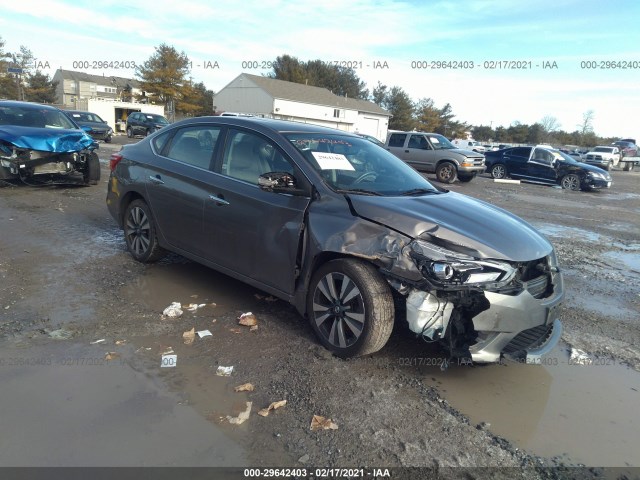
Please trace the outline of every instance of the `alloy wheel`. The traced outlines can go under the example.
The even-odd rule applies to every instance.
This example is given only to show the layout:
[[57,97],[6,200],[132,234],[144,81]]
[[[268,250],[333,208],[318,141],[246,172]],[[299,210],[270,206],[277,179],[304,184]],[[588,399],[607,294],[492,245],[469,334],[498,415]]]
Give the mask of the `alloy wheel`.
[[136,255],[141,256],[145,254],[151,243],[151,225],[147,216],[143,209],[139,207],[133,207],[130,211],[125,224],[125,237],[131,249]]
[[346,348],[354,344],[359,339],[363,332],[365,321],[365,306],[362,294],[352,279],[342,273],[332,272],[322,278],[318,283],[315,290],[313,300],[313,319],[319,331],[330,344],[338,348]]

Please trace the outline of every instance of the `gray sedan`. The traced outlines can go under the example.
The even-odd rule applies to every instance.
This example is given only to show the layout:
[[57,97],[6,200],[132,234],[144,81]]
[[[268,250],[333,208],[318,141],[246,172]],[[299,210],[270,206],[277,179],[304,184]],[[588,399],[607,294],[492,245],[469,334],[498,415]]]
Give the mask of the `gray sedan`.
[[324,346],[341,357],[375,353],[386,344],[395,322],[406,322],[411,331],[429,342],[439,342],[453,358],[493,363],[503,356],[536,361],[556,344],[562,331],[557,308],[563,297],[563,285],[552,244],[527,223],[497,207],[434,186],[404,162],[376,144],[352,134],[313,125],[258,118],[204,117],[178,122],[111,156],[107,206],[123,232],[131,255],[141,262],[157,261],[170,249],[292,303],[311,326]]

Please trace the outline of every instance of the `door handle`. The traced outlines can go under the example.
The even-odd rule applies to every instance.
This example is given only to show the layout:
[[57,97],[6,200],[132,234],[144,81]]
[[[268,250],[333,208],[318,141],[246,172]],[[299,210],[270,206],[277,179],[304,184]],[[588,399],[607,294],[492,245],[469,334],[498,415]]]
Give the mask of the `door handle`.
[[231,204],[223,198],[215,195],[209,195],[209,199],[221,206],[225,206]]
[[409,153],[411,152],[407,149],[406,151],[405,149],[405,153]]
[[149,178],[153,183],[160,184],[164,184],[165,182],[158,176],[149,176]]

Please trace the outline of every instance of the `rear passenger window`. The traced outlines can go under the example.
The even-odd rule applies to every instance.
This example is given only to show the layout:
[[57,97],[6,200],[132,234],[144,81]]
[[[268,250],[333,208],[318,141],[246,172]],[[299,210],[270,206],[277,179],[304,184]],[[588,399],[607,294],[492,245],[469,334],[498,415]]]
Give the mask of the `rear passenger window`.
[[165,145],[167,144],[167,142],[171,135],[172,131],[167,131],[155,137],[152,141],[152,142],[154,149],[157,154],[161,154]]
[[204,169],[209,169],[211,161],[220,132],[220,128],[216,127],[203,125],[181,129],[174,135],[166,155],[168,157]]
[[403,147],[407,135],[405,134],[394,134],[396,133],[390,135],[388,147]]

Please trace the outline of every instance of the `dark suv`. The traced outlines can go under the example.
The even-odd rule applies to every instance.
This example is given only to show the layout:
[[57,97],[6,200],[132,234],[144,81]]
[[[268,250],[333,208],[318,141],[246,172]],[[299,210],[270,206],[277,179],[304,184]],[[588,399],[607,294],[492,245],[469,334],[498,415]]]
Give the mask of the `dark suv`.
[[168,120],[161,115],[141,112],[134,112],[127,117],[126,128],[127,136],[131,138],[136,135],[141,135],[146,136],[160,129],[169,124]]

